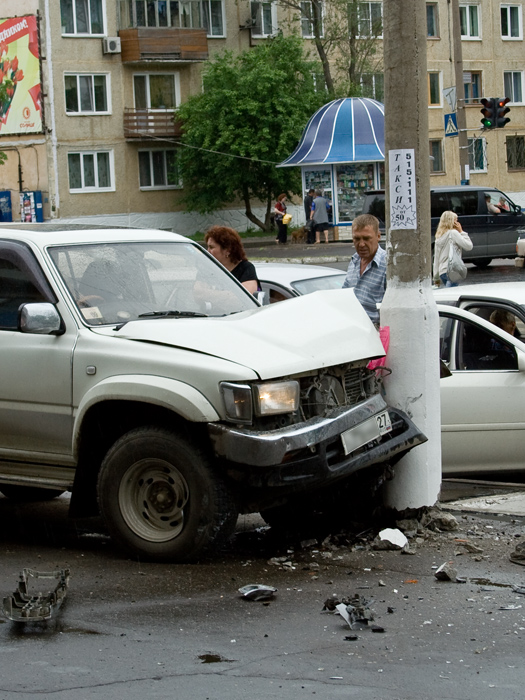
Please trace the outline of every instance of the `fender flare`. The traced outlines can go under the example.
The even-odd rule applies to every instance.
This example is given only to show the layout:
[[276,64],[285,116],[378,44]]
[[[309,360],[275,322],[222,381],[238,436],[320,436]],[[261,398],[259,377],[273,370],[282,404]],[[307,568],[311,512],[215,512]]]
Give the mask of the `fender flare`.
[[220,416],[205,396],[191,385],[180,381],[163,377],[150,375],[121,375],[113,377],[105,378],[87,391],[74,412],[73,440],[74,454],[78,455],[78,446],[80,431],[86,414],[94,405],[109,400],[138,401],[152,404],[163,407],[179,415],[190,422],[199,423],[214,422],[220,420]]

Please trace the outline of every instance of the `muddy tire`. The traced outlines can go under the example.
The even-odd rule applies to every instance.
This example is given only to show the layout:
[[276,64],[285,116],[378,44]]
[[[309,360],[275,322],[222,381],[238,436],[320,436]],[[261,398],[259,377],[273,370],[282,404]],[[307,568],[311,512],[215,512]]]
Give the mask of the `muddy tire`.
[[0,484],[0,492],[9,499],[15,502],[25,503],[34,502],[42,502],[52,500],[58,497],[65,492],[62,490],[49,489],[9,484]]
[[129,553],[142,559],[161,561],[188,561],[208,553],[212,548],[220,546],[234,531],[238,513],[234,500],[224,481],[212,470],[207,455],[185,439],[170,431],[153,427],[143,427],[131,431],[122,437],[111,447],[102,464],[98,481],[98,497],[100,510],[114,541]]

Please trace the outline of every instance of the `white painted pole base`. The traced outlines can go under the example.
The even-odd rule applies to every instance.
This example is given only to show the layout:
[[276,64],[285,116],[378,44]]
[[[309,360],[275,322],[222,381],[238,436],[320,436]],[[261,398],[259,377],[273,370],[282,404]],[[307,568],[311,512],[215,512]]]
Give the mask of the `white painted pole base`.
[[428,438],[428,442],[413,449],[396,464],[394,479],[385,486],[385,505],[399,511],[407,509],[434,505],[438,499],[441,483],[441,432],[440,409],[439,319],[429,280],[403,283],[391,278],[380,310],[381,326],[390,326],[390,342],[386,364],[392,371],[391,375],[385,378],[386,397],[387,403],[406,412],[414,421],[417,426]]

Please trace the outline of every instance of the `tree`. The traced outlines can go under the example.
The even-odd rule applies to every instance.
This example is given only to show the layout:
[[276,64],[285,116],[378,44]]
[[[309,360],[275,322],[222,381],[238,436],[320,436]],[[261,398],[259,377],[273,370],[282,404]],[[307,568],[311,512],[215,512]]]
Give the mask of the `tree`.
[[[203,78],[204,93],[192,97],[180,107],[178,114],[183,131],[178,161],[185,187],[184,201],[188,208],[203,213],[213,211],[238,198],[244,201],[246,217],[255,225],[269,231],[272,203],[280,193],[301,193],[301,179],[297,169],[274,167],[293,151],[309,118],[325,101],[326,95],[315,92],[313,81],[313,65],[303,54],[303,43],[300,37],[279,35],[237,56],[227,52],[208,63]],[[267,204],[264,222],[255,215],[251,206],[252,198]]]
[[359,95],[367,90],[366,83],[369,75],[382,73],[382,57],[378,52],[378,37],[382,36],[381,2],[370,3],[358,0],[277,0],[277,4],[292,11],[290,17],[290,24],[308,23],[308,35],[311,36],[320,61],[327,91],[332,96],[341,95],[350,96]]

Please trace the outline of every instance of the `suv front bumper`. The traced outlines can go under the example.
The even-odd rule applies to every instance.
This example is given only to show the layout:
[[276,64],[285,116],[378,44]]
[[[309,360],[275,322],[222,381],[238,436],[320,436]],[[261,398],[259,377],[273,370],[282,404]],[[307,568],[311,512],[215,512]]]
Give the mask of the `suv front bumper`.
[[[213,423],[207,425],[216,456],[229,461],[229,471],[239,480],[256,488],[294,486],[293,490],[322,484],[345,477],[361,469],[384,462],[392,464],[411,449],[427,440],[406,414],[388,406],[380,395],[376,395],[356,405],[333,410],[328,417],[316,417],[295,425],[272,431],[259,431]],[[365,423],[386,411],[390,415],[392,430],[383,435],[379,434],[350,452],[346,452],[341,435],[350,431],[360,430]]]

